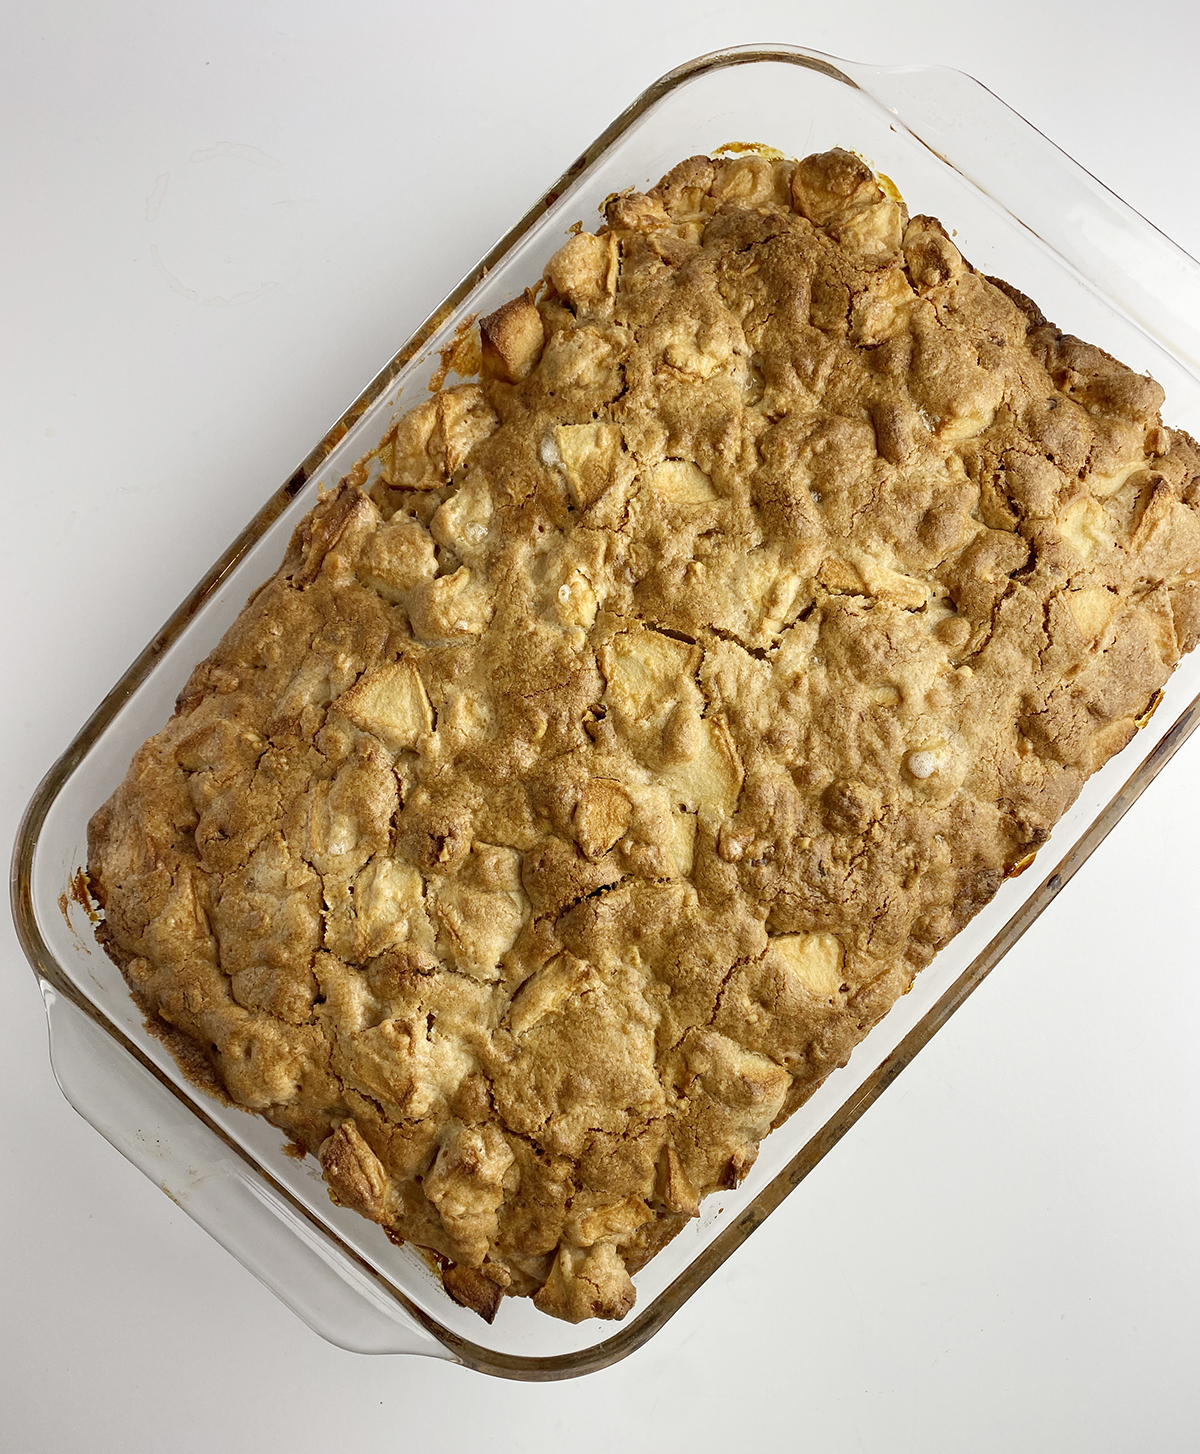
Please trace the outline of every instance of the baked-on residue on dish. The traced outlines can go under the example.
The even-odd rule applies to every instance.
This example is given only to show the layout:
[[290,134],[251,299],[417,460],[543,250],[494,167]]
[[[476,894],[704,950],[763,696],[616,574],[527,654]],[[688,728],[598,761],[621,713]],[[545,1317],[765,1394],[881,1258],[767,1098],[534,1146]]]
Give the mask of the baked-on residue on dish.
[[265,1117],[320,1160],[334,1199],[438,1255],[449,1294],[489,1318],[506,1291],[566,1320],[623,1317],[635,1300],[631,1277],[717,1189],[739,1182],[763,1138],[813,1091],[936,953],[1043,842],[1088,775],[1128,741],[1179,657],[1200,637],[1200,454],[1189,436],[1161,425],[1159,385],[1048,323],[1028,298],[972,270],[934,218],[914,216],[848,151],[793,161],[687,159],[650,191],[611,198],[601,231],[574,235],[547,265],[543,284],[482,320],[480,380],[445,389],[406,415],[380,447],[374,484],[343,483],[301,523],[281,569],[253,598],[91,825],[89,874],[105,913],[101,934],[149,1019],[208,1088]]

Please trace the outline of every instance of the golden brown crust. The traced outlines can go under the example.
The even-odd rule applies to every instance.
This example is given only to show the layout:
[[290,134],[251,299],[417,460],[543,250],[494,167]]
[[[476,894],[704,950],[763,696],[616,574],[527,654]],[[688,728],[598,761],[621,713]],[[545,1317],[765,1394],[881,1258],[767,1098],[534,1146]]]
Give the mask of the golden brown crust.
[[540,357],[544,341],[543,322],[531,296],[526,294],[503,305],[496,311],[481,320],[482,374],[485,379],[497,379],[510,383],[516,383],[528,376]]
[[255,596],[92,825],[89,871],[105,906],[104,936],[140,1001],[237,1103],[262,1113],[320,1159],[335,1199],[440,1255],[451,1295],[489,1317],[504,1290],[562,1318],[621,1317],[634,1301],[630,1275],[696,1213],[702,1196],[745,1175],[762,1137],[802,1102],[942,947],[1040,845],[1088,776],[1127,741],[1200,629],[1200,454],[1190,437],[1161,426],[1159,386],[1048,324],[1028,298],[971,270],[936,219],[915,217],[846,151],[803,160],[689,158],[648,193],[613,198],[600,234],[574,236],[547,266],[544,286],[482,320],[483,376],[412,410],[383,445],[371,495],[347,483],[301,523],[280,573]]

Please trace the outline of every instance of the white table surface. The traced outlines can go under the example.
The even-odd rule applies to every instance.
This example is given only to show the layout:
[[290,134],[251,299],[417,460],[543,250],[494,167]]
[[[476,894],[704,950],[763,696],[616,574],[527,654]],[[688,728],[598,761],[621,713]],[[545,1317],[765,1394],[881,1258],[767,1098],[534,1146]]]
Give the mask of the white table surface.
[[[650,1344],[619,1367],[548,1387],[505,1383],[424,1359],[352,1356],[322,1342],[73,1113],[50,1077],[39,992],[5,922],[0,1029],[0,1448],[12,1452],[472,1449],[588,1452],[771,1446],[829,1451],[1179,1451],[1200,1449],[1200,1082],[1193,1072],[1200,1032],[1196,865],[1200,860],[1200,739],[1180,756],[1009,958],[805,1185]],[[7,844],[37,780],[115,678],[245,519],[451,284],[624,103],[660,73],[692,55],[735,42],[784,40],[871,62],[946,62],[976,75],[1188,250],[1200,254],[1200,11],[1191,0],[1072,4],[1049,0],[718,4],[624,0],[578,7],[529,0],[437,6],[377,0],[356,4],[57,0],[0,11],[0,417],[2,421],[3,837]]]

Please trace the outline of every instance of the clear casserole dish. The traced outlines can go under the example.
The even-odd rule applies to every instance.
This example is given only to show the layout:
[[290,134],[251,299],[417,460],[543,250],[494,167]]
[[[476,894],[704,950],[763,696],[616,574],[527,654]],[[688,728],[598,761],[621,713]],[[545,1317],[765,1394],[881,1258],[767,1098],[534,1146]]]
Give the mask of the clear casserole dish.
[[1200,436],[1200,267],[976,83],[949,70],[863,67],[794,48],[742,48],[701,58],[662,78],[621,115],[437,309],[256,516],[123,677],[41,784],[21,826],[12,869],[17,929],[46,996],[54,1070],[71,1104],[313,1327],[336,1344],[359,1351],[421,1353],[516,1379],[555,1379],[603,1368],[643,1344],[811,1170],[1025,931],[1192,731],[1200,704],[1200,656],[1181,662],[1157,712],[1130,747],[1090,780],[1029,873],[1011,880],[809,1101],[764,1142],[757,1162],[738,1189],[706,1199],[700,1216],[637,1276],[638,1305],[623,1325],[558,1323],[523,1301],[506,1300],[491,1327],[449,1300],[424,1257],[330,1200],[314,1164],[285,1155],[281,1135],[263,1121],[209,1100],[187,1083],[168,1050],[147,1032],[119,972],[94,942],[83,878],[87,819],[116,786],[136,748],[165,721],[192,666],[216,644],[252,591],[276,568],[294,525],[426,392],[465,318],[490,311],[534,281],[576,220],[588,225],[609,193],[654,181],[679,158],[734,143],[763,142],[796,156],[838,145],[857,151],[895,181],[914,209],[941,216],[972,263],[1029,293],[1055,322],[1156,377],[1167,391],[1167,420]]

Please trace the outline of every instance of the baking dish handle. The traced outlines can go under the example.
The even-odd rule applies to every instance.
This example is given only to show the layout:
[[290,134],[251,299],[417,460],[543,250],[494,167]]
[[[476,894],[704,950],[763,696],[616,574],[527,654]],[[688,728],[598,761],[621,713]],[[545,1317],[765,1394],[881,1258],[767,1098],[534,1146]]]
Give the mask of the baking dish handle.
[[122,1053],[107,1033],[79,1008],[43,982],[50,1033],[51,1064],[59,1086],[74,1109],[324,1339],[352,1352],[421,1354],[455,1361],[451,1352],[425,1330],[366,1273],[347,1263],[295,1208],[189,1111],[133,1057]]

